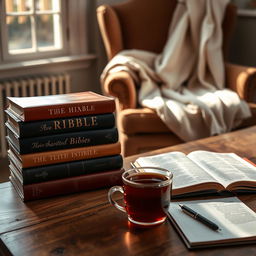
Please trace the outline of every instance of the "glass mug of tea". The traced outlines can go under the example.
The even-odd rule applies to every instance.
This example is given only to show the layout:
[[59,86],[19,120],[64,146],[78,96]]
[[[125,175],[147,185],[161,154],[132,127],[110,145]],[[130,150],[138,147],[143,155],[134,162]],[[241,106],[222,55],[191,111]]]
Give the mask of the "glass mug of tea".
[[[115,186],[111,188],[108,193],[108,198],[110,203],[119,210],[127,213],[129,221],[134,224],[142,226],[151,226],[163,223],[166,218],[166,211],[169,205],[171,197],[172,180],[173,176],[171,172],[165,169],[156,167],[138,167],[125,171],[122,175],[123,186]],[[112,196],[116,192],[121,192],[124,197],[124,207],[120,205],[114,200]]]

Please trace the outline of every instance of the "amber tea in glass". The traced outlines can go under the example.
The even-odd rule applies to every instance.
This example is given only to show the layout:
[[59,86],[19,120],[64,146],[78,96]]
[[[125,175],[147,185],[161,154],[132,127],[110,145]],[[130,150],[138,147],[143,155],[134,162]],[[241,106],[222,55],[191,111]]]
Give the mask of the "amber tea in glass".
[[[172,179],[172,173],[166,169],[155,167],[137,167],[124,172],[122,176],[123,183],[123,187],[119,186],[112,187],[109,192],[109,199],[110,203],[120,210],[127,213],[129,221],[133,223],[138,225],[149,226],[159,224],[165,222],[166,216],[165,209],[167,209],[170,203]],[[112,194],[117,191],[118,191],[124,194],[124,207],[120,205],[112,199]]]

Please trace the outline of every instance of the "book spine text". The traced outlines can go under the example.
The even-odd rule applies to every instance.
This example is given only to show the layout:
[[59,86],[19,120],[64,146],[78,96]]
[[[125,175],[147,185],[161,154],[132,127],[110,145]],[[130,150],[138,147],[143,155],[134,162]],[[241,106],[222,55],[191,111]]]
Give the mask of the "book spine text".
[[119,142],[110,144],[103,145],[83,147],[53,151],[49,151],[38,153],[20,155],[22,163],[21,163],[23,168],[35,167],[37,166],[54,164],[58,163],[76,161],[85,159],[103,157],[103,156],[116,155],[121,153],[121,146]]
[[114,156],[110,156],[84,160],[82,161],[76,161],[68,163],[64,163],[39,167],[22,169],[23,179],[23,184],[29,184],[64,178],[76,176],[93,173],[100,172],[117,169],[121,168],[123,163],[122,156],[120,155],[116,155]]
[[45,107],[29,108],[25,108],[24,110],[24,114],[23,121],[30,121],[50,119],[67,117],[98,114],[109,113],[113,113],[115,110],[115,101],[113,100],[109,100],[109,101],[86,103],[75,104],[57,105],[49,107]]
[[33,137],[46,135],[77,131],[86,130],[112,128],[115,124],[115,118],[113,113],[107,113],[109,114],[97,115],[93,115],[80,117],[76,117],[59,119],[55,119],[42,121],[28,122],[19,122],[20,128],[20,137]]
[[104,129],[87,131],[68,133],[59,134],[30,138],[24,138],[18,139],[17,146],[13,143],[16,147],[20,154],[24,154],[47,151],[64,149],[71,148],[81,147],[95,145],[114,143],[118,141],[118,133],[116,128],[109,129]]

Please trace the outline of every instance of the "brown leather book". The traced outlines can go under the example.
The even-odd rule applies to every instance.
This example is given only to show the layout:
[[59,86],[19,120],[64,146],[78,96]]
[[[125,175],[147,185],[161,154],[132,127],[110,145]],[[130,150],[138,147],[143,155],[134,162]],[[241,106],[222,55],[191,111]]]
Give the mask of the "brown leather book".
[[55,164],[59,163],[76,161],[80,160],[96,158],[113,155],[117,155],[121,153],[121,147],[120,142],[110,144],[105,144],[96,146],[92,146],[75,148],[67,149],[52,151],[47,151],[38,153],[24,154],[19,154],[15,148],[10,142],[9,144],[9,148],[8,154],[13,155],[20,161],[15,161],[20,164],[20,168],[26,168],[47,165]]
[[53,95],[45,96],[23,97],[8,97],[8,111],[12,112],[14,115],[22,121],[29,121],[50,119],[66,117],[88,115],[92,114],[96,114],[111,113],[115,111],[115,102],[114,98],[104,96],[90,91],[82,92],[74,93]]
[[38,199],[47,198],[60,195],[65,195],[73,193],[87,191],[121,184],[121,176],[123,172],[123,169],[115,170],[108,171],[95,174],[91,174],[78,176],[69,178],[61,179],[45,182],[38,183],[27,185],[22,186],[20,182],[12,169],[10,169],[11,173],[10,180],[20,197],[24,201],[29,201]]

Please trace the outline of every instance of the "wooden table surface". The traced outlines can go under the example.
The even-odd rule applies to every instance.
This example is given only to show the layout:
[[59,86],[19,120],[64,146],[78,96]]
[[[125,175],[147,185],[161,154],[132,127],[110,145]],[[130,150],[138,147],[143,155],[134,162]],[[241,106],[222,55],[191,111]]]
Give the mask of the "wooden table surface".
[[[230,255],[234,256],[249,255],[256,255],[256,245],[248,245],[195,250],[191,251],[187,249],[169,221],[157,227],[145,229],[136,229],[129,227],[126,215],[113,207],[108,203],[107,196],[108,189],[104,189],[82,193],[29,202],[25,204],[21,201],[9,182],[0,184],[0,255],[19,255],[23,256],[30,255],[34,256],[55,255],[126,255],[194,255],[205,255],[209,256],[218,255]],[[241,156],[248,158],[256,163],[256,126],[246,129],[222,135],[158,150],[143,155],[155,154],[170,151],[181,151],[185,153],[200,149],[221,152],[234,152]],[[256,211],[256,195],[248,195],[240,197],[247,205]],[[124,168],[129,168],[129,163],[138,157],[138,155],[126,158]]]

